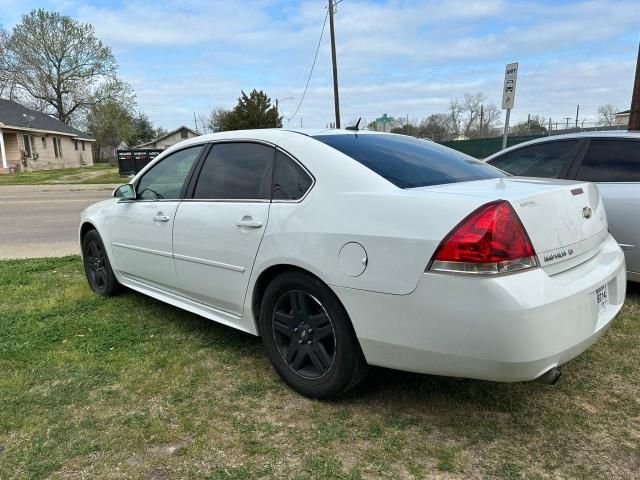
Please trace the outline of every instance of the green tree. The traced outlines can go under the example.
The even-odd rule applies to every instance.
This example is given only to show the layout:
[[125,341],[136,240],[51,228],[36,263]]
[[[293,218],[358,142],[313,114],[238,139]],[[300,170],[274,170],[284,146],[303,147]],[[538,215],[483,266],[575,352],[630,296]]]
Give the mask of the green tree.
[[275,107],[271,103],[271,99],[262,91],[258,91],[254,89],[248,96],[243,90],[237,104],[231,111],[223,115],[222,122],[222,130],[256,129],[265,128],[278,128],[282,127],[282,118]]
[[127,143],[133,146],[148,142],[156,138],[156,133],[152,123],[147,115],[139,111],[131,120],[131,135],[126,139]]
[[119,145],[122,140],[128,140],[134,137],[134,120],[131,112],[123,105],[115,101],[108,101],[100,104],[92,106],[87,117],[87,132],[96,139],[95,148],[97,158],[101,159],[112,156],[113,150]]
[[529,117],[529,123],[525,120],[520,122],[516,124],[510,129],[512,134],[519,135],[530,135],[543,134],[547,132],[546,122],[544,118],[540,115],[533,115]]
[[96,37],[94,27],[58,13],[37,9],[23,16],[21,22],[15,26],[6,44],[6,51],[0,68],[2,76],[9,78],[11,83],[26,102],[47,113],[51,113],[64,123],[70,124],[86,115],[92,107],[111,100],[132,103],[133,95],[129,86],[117,77],[117,63],[110,49]]
[[429,138],[435,141],[440,141],[448,139],[453,134],[452,122],[450,114],[444,113],[437,113],[429,116],[422,121],[418,129],[418,136],[424,138]]

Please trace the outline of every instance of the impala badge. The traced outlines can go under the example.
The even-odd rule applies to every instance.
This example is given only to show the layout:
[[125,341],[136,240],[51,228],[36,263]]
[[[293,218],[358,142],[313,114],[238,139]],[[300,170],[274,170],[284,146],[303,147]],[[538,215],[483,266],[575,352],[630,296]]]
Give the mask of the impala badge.
[[583,207],[582,212],[582,217],[586,219],[592,218],[591,217],[593,212],[591,207],[585,206],[587,207]]

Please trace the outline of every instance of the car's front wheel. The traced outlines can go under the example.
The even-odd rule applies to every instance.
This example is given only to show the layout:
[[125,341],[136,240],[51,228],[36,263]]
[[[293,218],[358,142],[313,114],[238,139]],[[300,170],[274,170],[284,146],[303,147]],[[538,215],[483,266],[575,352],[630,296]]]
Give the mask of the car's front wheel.
[[287,384],[299,393],[312,398],[330,398],[344,393],[359,383],[366,374],[367,366],[352,326],[345,310],[333,292],[317,278],[302,272],[286,272],[273,280],[266,289],[260,309],[260,330],[267,353],[275,369]]
[[82,242],[83,258],[84,269],[91,289],[96,293],[105,296],[111,296],[119,291],[120,285],[111,267],[105,247],[100,236],[96,230],[91,230],[85,236]]

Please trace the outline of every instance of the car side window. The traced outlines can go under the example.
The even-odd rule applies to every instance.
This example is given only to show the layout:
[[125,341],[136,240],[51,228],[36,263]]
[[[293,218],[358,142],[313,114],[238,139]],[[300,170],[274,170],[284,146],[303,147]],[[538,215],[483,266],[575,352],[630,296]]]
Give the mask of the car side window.
[[576,179],[597,182],[640,182],[640,141],[632,140],[608,140],[591,140],[589,147],[576,174]]
[[567,141],[555,141],[537,144],[519,149],[501,156],[490,162],[491,165],[509,173],[513,175],[524,176],[550,178],[558,178],[562,170],[572,159],[578,142],[577,140],[571,140]]
[[275,148],[257,143],[239,142],[237,143],[220,143],[214,144],[206,158],[196,183],[194,194],[194,199],[237,200],[269,200],[271,196],[272,173]]
[[298,200],[303,197],[313,182],[312,178],[292,159],[281,151],[277,151],[273,178],[272,199],[277,200]]
[[203,148],[203,144],[178,151],[166,157],[146,172],[139,182],[137,188],[137,198],[144,200],[172,200],[179,199],[181,190],[190,170],[198,158]]

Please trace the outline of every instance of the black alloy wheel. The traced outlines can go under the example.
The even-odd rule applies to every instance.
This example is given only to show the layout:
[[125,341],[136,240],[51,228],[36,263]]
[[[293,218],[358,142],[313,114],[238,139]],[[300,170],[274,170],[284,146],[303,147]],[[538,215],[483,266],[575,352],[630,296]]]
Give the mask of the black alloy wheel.
[[91,230],[85,236],[82,243],[84,268],[89,285],[94,292],[104,296],[110,296],[118,292],[120,286],[111,267],[104,244],[96,230]]
[[349,316],[335,293],[317,277],[302,271],[286,271],[274,278],[265,289],[260,305],[259,328],[267,354],[274,368],[283,380],[295,391],[310,398],[322,399],[336,397],[355,387],[365,377],[368,367]]
[[85,258],[85,261],[87,268],[88,279],[94,291],[104,291],[107,285],[106,258],[106,254],[102,244],[95,239],[88,242]]
[[314,379],[324,376],[330,369],[335,359],[336,347],[334,328],[330,317],[320,302],[310,294],[300,290],[292,290],[283,294],[277,302],[272,317],[272,323],[274,338],[278,350],[289,367],[302,377]]

